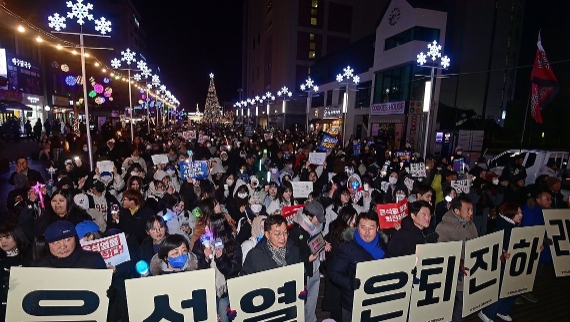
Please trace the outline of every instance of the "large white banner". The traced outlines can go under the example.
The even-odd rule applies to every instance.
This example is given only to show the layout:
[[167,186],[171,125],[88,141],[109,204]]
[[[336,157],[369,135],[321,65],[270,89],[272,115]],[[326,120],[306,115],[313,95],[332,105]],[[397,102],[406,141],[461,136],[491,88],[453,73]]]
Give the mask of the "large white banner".
[[356,277],[360,280],[361,284],[360,288],[354,291],[353,312],[352,321],[389,321],[394,322],[399,321],[406,322],[413,279],[412,271],[415,265],[415,255],[411,255],[401,257],[364,262],[357,264]]
[[215,281],[215,273],[214,269],[199,270],[133,279],[125,280],[129,316],[131,321],[200,321],[217,322]]
[[504,232],[499,231],[466,242],[465,246],[464,267],[467,268],[467,276],[463,277],[464,281],[463,286],[463,308],[462,313],[464,317],[476,312],[498,300],[501,268],[500,258],[502,254],[503,246],[502,248]]
[[500,296],[501,298],[514,296],[532,291],[536,274],[540,253],[540,246],[542,245],[544,236],[544,226],[531,226],[533,227],[514,228],[511,233],[508,251],[510,258],[506,261],[506,265],[502,283]]
[[310,193],[313,192],[313,182],[311,181],[289,181],[292,185],[293,191],[293,197],[296,198],[307,198]]
[[450,321],[452,317],[452,313],[454,304],[462,246],[463,242],[459,241],[442,243],[417,245],[416,248],[416,279],[413,285],[409,316],[409,322],[442,321]]
[[250,275],[243,276],[227,280],[229,298],[231,309],[236,311],[237,315],[234,322],[253,321],[304,321],[304,301],[299,298],[299,294],[304,288],[304,264],[300,263],[293,265],[287,266]]
[[82,269],[11,267],[10,274],[6,321],[107,321],[108,302],[107,291],[111,283],[112,269]]
[[543,212],[546,230],[548,236],[553,242],[550,248],[554,265],[555,271],[557,277],[570,276],[570,209],[544,209]]

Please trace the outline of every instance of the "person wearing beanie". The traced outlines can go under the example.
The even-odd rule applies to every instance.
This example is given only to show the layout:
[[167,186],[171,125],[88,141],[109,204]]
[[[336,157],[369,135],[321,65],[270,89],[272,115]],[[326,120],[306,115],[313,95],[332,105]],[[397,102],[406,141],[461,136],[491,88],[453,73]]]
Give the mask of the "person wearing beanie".
[[93,221],[86,220],[77,224],[75,228],[76,228],[77,235],[80,241],[89,241],[101,238],[103,236],[102,235],[99,230],[99,226]]
[[555,177],[547,177],[545,180],[546,184],[552,195],[552,203],[551,208],[554,209],[558,209],[567,208],[568,204],[564,202],[563,197],[564,199],[564,197],[560,191],[561,191],[562,181]]
[[107,267],[100,253],[86,251],[81,248],[75,226],[71,222],[64,220],[59,220],[47,226],[45,232],[45,240],[48,245],[48,254],[32,262],[32,267],[72,268],[102,269],[106,269]]

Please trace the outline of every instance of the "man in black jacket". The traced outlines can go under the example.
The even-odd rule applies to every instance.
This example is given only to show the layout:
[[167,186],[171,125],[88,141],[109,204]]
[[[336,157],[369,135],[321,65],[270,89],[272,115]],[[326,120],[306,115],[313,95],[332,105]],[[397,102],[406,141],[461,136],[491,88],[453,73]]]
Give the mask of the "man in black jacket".
[[267,218],[264,223],[264,238],[248,253],[243,264],[240,275],[246,275],[294,264],[301,263],[299,248],[295,246],[293,242],[288,240],[287,224],[285,218],[280,215],[272,215]]
[[45,181],[41,174],[37,171],[29,168],[27,159],[23,157],[18,157],[16,161],[17,166],[16,171],[12,173],[8,181],[9,184],[14,185],[14,178],[17,173],[21,173],[25,175],[28,179],[28,183],[32,186],[39,182],[40,183],[45,184]]

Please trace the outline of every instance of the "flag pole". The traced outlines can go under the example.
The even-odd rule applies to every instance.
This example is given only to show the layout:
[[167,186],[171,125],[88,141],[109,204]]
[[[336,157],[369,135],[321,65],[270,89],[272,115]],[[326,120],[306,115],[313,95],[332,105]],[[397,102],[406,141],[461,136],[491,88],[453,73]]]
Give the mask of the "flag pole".
[[519,152],[522,152],[522,148],[523,144],[524,136],[526,128],[528,114],[531,96],[532,90],[532,84],[531,87],[529,91],[529,96],[527,100],[527,105],[525,111],[525,115],[521,137],[520,144],[520,148]]

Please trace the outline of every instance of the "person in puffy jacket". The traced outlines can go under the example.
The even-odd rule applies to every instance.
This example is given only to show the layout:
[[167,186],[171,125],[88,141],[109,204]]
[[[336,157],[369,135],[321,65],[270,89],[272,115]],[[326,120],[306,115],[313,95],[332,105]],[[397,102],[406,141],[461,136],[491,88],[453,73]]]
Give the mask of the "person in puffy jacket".
[[417,244],[436,243],[438,239],[438,235],[430,224],[431,216],[431,207],[426,201],[417,201],[409,204],[409,215],[404,218],[401,223],[401,229],[396,231],[393,235],[387,248],[386,257],[397,257],[415,254]]

